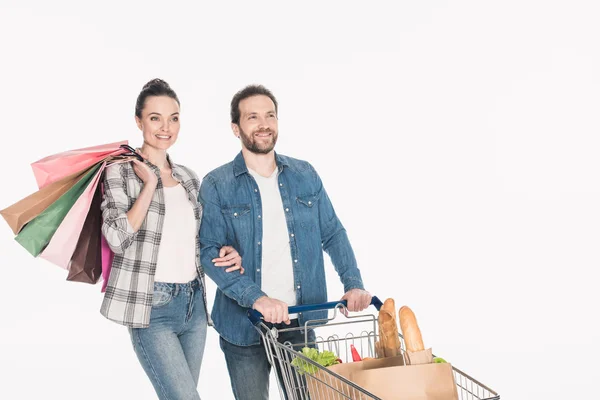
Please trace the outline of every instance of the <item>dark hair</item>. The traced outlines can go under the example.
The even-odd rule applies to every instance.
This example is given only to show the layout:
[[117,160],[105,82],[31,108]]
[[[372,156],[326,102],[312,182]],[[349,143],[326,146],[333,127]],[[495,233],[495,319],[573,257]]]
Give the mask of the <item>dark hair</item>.
[[272,92],[262,85],[249,85],[244,88],[236,93],[232,99],[231,103],[231,107],[230,114],[232,123],[239,124],[240,119],[240,115],[239,104],[244,99],[258,95],[264,95],[269,97],[273,102],[275,106],[275,112],[278,113],[278,104],[276,99]]
[[146,99],[151,96],[167,96],[173,99],[180,105],[179,100],[174,90],[170,87],[168,83],[161,79],[156,78],[152,80],[145,84],[138,96],[135,107],[135,114],[138,118],[142,118],[142,111],[145,105]]

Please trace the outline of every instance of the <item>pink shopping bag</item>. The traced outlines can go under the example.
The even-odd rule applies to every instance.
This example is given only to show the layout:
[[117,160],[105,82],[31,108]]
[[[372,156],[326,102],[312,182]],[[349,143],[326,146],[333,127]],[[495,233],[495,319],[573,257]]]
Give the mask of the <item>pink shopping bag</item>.
[[38,186],[40,189],[75,172],[84,170],[92,165],[101,162],[105,157],[119,155],[127,152],[127,150],[119,147],[124,144],[128,144],[128,141],[117,142],[67,151],[60,153],[48,156],[31,164]]
[[102,279],[103,279],[101,291],[103,293],[105,293],[108,282],[112,265],[114,254],[110,248],[104,236],[101,233],[101,251],[102,273]]

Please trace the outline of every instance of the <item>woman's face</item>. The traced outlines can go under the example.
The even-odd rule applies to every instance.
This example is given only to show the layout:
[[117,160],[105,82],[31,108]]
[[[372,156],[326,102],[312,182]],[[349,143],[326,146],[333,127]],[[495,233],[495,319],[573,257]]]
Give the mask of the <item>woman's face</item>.
[[177,139],[180,127],[179,114],[179,106],[176,100],[167,96],[151,96],[146,99],[141,119],[136,116],[136,122],[143,135],[144,143],[153,148],[160,150],[166,150],[174,144]]

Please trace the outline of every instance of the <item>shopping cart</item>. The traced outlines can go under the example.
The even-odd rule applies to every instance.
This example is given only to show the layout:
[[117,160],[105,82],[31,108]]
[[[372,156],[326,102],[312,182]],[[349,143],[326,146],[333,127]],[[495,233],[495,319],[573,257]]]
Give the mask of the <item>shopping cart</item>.
[[[289,307],[289,314],[294,314],[322,310],[332,310],[331,318],[307,321],[303,327],[284,329],[270,328],[262,319],[262,315],[255,310],[250,310],[247,315],[260,334],[270,363],[277,370],[279,391],[281,398],[291,400],[331,400],[383,400],[343,377],[331,371],[303,355],[301,349],[305,347],[315,347],[320,351],[328,350],[333,352],[344,362],[352,362],[351,344],[364,357],[375,357],[375,343],[378,339],[377,319],[375,315],[350,315],[345,308],[347,301]],[[494,391],[453,366],[454,376],[460,400],[497,400],[501,397]],[[286,342],[280,343],[278,339],[283,332],[300,331],[304,338],[304,342],[296,344]],[[371,303],[378,311],[382,305],[381,301],[374,296]],[[315,374],[303,373],[307,366],[311,366]],[[402,352],[405,351],[404,339],[400,333]],[[346,329],[344,335],[340,336],[336,331],[341,328]],[[338,309],[342,310],[338,319]]]

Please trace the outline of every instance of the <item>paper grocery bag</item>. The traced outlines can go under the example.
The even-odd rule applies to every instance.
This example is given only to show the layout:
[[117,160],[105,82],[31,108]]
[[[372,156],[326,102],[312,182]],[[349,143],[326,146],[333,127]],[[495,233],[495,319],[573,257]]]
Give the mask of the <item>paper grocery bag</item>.
[[[329,367],[329,370],[336,373],[350,381],[367,392],[384,400],[459,400],[451,365],[447,364],[441,364],[405,365],[403,356],[397,356],[373,360],[340,364]],[[329,399],[340,400],[350,398],[355,399],[368,398],[348,384],[335,386],[335,381],[327,377],[327,372],[320,371],[306,381],[312,399]],[[320,381],[329,383],[328,385]]]
[[[306,374],[307,386],[312,399],[330,399],[335,400],[360,399],[364,398],[370,400],[371,398],[363,393],[349,383],[339,379],[339,377],[322,370],[318,370],[315,374]],[[350,379],[353,374],[366,368],[373,368],[373,366],[388,365],[399,366],[404,365],[404,360],[402,356],[397,356],[375,360],[371,360],[359,362],[343,363],[328,367],[327,370],[339,375],[348,380],[353,381]]]
[[77,172],[49,185],[26,197],[14,204],[0,211],[1,214],[13,231],[16,236],[25,225],[39,215],[49,206],[57,200],[71,188],[75,185],[75,184],[89,169],[79,172]]
[[100,206],[102,198],[99,190],[95,190],[91,206],[86,219],[69,266],[69,271],[67,281],[73,281],[93,284],[97,283],[102,273],[101,246],[101,228],[102,220]]
[[363,387],[374,395],[385,400],[458,400],[458,395],[451,364],[447,363],[436,363],[400,366],[386,365],[386,359],[382,359],[382,365],[373,365],[369,368],[365,368],[351,373],[349,379],[359,386]]
[[433,362],[433,356],[431,348],[425,350],[416,352],[412,352],[408,351],[404,352],[405,364],[409,365],[413,365],[428,364]]

